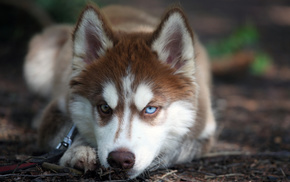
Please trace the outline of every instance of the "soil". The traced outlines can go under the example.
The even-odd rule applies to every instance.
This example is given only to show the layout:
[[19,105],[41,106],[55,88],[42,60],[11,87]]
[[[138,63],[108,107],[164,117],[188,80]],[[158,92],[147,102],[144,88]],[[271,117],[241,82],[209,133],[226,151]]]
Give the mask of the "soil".
[[[257,27],[260,35],[260,42],[257,47],[271,56],[273,65],[262,75],[255,76],[246,71],[221,76],[213,75],[213,101],[218,124],[217,141],[211,153],[204,157],[182,165],[177,165],[165,170],[157,170],[135,181],[290,181],[290,51],[290,12],[290,2],[279,0],[274,1],[266,0],[246,1],[208,0],[206,1],[186,1],[180,3],[184,8],[193,27],[199,35],[201,40],[206,43],[225,37],[242,24],[250,21]],[[33,34],[41,31],[42,27],[26,12],[18,8],[0,2],[0,40],[0,166],[17,163],[32,155],[37,155],[41,152],[36,146],[36,131],[30,127],[33,118],[44,106],[47,101],[30,93],[25,84],[22,74],[22,67],[29,40]],[[117,171],[105,171],[101,168],[97,171],[87,173],[83,175],[79,175],[63,170],[59,172],[39,166],[0,176],[0,181],[77,181],[110,180],[114,178],[121,182],[122,174]],[[131,1],[120,2],[146,10],[155,15],[159,15],[167,5],[175,1]]]

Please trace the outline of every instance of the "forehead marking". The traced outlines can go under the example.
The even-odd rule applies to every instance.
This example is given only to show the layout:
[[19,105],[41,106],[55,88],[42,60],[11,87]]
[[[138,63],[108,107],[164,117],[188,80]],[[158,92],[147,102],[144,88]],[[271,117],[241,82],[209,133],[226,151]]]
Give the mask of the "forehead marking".
[[137,88],[136,92],[134,96],[134,101],[136,106],[139,111],[142,111],[148,104],[153,98],[153,96],[154,96],[152,91],[149,85],[142,83],[144,84],[140,84]]
[[[123,87],[123,92],[125,101],[123,102],[128,102],[132,94],[132,84],[134,80],[134,79],[133,75],[129,74],[130,73],[126,73],[128,74],[127,76],[123,77],[122,81]],[[129,67],[128,69],[130,69]],[[128,70],[126,71],[128,72]]]
[[118,128],[115,135],[115,143],[118,138],[119,138],[122,131],[126,130],[126,126],[128,125],[130,118],[131,112],[129,106],[131,102],[132,92],[132,84],[134,80],[134,76],[129,73],[130,71],[130,67],[128,67],[126,71],[127,71],[127,75],[121,79],[122,83],[122,91],[123,97],[121,98],[122,100],[121,102],[123,106],[123,112],[118,119]]
[[115,109],[117,107],[118,101],[118,95],[117,90],[114,84],[110,82],[109,82],[105,84],[104,87],[103,93],[103,97],[109,106],[113,109]]

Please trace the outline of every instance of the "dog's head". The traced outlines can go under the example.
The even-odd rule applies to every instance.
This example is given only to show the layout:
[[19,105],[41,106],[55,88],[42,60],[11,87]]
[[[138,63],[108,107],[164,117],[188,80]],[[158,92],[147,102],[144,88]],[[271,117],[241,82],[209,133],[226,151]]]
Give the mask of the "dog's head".
[[197,88],[195,81],[195,69],[193,39],[193,34],[182,11],[178,8],[174,8],[168,11],[155,31],[150,33],[136,33],[114,32],[99,10],[89,5],[81,15],[73,35],[73,47],[74,53],[72,63],[73,70],[71,79],[70,108],[72,119],[81,134],[92,146],[97,148],[97,152],[100,163],[106,167],[114,167],[126,169],[129,177],[134,178],[146,170],[152,169],[164,164],[162,160],[172,160],[176,154],[176,147],[194,124],[196,116]]

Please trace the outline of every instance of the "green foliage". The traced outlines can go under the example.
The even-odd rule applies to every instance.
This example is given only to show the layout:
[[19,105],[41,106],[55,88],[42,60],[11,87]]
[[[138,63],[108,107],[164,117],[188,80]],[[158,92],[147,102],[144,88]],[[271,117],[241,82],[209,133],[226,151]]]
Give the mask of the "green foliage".
[[75,23],[81,11],[85,6],[87,3],[92,2],[96,3],[99,6],[104,6],[97,0],[36,0],[36,4],[37,3],[50,14],[53,20],[60,23]]
[[268,54],[262,53],[258,53],[255,57],[255,59],[253,63],[251,64],[250,69],[251,73],[254,75],[261,75],[271,66],[272,62],[270,56],[266,55]]
[[223,40],[217,42],[213,42],[208,45],[207,48],[211,57],[216,57],[221,56],[227,54],[231,54],[237,51],[247,47],[251,47],[257,43],[259,38],[259,36],[258,32],[255,27],[251,24],[246,24],[248,25],[243,26],[238,29],[232,34],[227,38]]
[[255,26],[251,24],[247,24],[239,28],[228,37],[222,40],[215,42],[213,42],[207,45],[207,49],[209,52],[209,54],[212,58],[216,57],[220,57],[228,55],[232,55],[239,51],[241,51],[245,49],[251,49],[256,50],[255,57],[253,63],[250,65],[249,70],[250,68],[250,73],[254,75],[260,75],[264,74],[267,69],[271,66],[272,62],[271,57],[264,52],[262,51],[257,51],[259,42],[259,34]]

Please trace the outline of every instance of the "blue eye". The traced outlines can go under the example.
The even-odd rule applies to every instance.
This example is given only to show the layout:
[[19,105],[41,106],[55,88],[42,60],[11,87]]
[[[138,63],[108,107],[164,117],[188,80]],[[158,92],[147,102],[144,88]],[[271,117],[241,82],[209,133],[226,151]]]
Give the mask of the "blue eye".
[[152,114],[156,112],[157,111],[157,107],[149,106],[145,108],[145,113],[148,114]]

